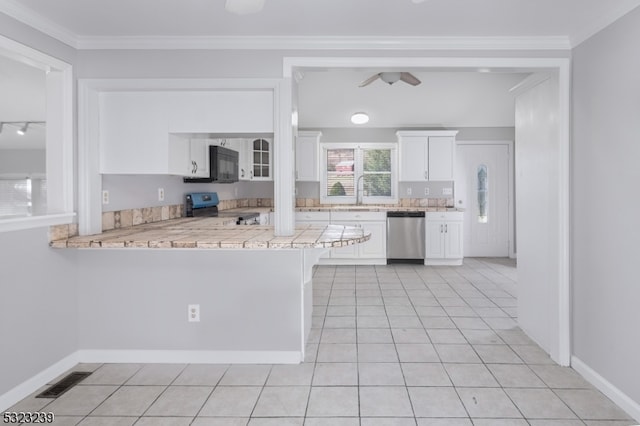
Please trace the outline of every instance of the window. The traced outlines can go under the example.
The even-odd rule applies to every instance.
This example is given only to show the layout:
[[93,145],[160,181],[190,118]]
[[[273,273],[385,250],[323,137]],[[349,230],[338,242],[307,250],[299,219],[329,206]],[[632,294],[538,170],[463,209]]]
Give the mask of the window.
[[350,204],[361,203],[368,204],[397,202],[396,146],[392,144],[334,144],[328,143],[322,145],[322,184],[321,203]]
[[[74,217],[73,176],[73,75],[71,65],[0,35],[0,74],[8,78],[0,81],[0,91],[8,93],[5,99],[0,100],[5,111],[11,111],[11,119],[3,122],[0,133],[0,232],[71,223]],[[27,101],[15,104],[16,97],[4,83],[9,83],[11,89],[19,89],[23,99],[26,92]],[[21,130],[19,137],[15,136],[17,130]]]
[[478,223],[488,223],[488,181],[487,166],[482,164],[478,166],[477,173],[477,190],[478,212]]

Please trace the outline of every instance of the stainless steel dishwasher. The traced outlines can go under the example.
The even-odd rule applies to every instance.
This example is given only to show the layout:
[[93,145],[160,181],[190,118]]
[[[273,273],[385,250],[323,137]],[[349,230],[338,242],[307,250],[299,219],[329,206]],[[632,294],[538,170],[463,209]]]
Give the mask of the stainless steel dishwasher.
[[425,213],[417,211],[389,211],[387,214],[387,263],[423,263],[425,256]]

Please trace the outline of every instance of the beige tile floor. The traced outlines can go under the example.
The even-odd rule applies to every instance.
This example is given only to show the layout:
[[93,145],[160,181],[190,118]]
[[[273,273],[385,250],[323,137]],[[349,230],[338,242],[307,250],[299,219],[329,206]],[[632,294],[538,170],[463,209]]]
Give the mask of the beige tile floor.
[[8,411],[53,411],[58,425],[87,425],[215,426],[221,425],[398,426],[553,426],[619,426],[636,424],[620,409],[571,369],[559,367],[516,326],[516,267],[509,259],[465,259],[464,267],[427,267],[419,265],[320,267],[315,270],[313,325],[305,362],[299,365],[187,365],[125,364],[79,365],[75,369],[95,371],[89,378],[56,400],[27,398]]

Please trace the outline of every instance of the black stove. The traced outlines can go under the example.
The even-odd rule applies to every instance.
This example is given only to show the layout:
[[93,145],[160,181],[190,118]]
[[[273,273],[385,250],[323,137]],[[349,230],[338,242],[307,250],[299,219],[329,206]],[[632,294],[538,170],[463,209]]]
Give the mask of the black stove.
[[244,211],[218,211],[219,198],[216,192],[202,192],[198,193],[187,193],[185,197],[185,217],[222,217],[235,218],[236,225],[258,225],[260,214],[256,212]]

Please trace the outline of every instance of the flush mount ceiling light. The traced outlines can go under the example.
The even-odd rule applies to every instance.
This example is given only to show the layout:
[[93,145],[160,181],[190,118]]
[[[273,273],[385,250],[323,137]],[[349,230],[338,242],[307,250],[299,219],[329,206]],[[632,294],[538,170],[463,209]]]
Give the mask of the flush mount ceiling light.
[[351,122],[354,124],[358,124],[358,125],[362,124],[366,124],[369,120],[369,115],[364,112],[355,112],[351,117]]
[[226,0],[225,9],[229,12],[240,15],[244,15],[249,14],[256,13],[262,10],[264,6],[265,0]]
[[424,2],[427,0],[413,0],[411,1],[415,4],[419,4]]

